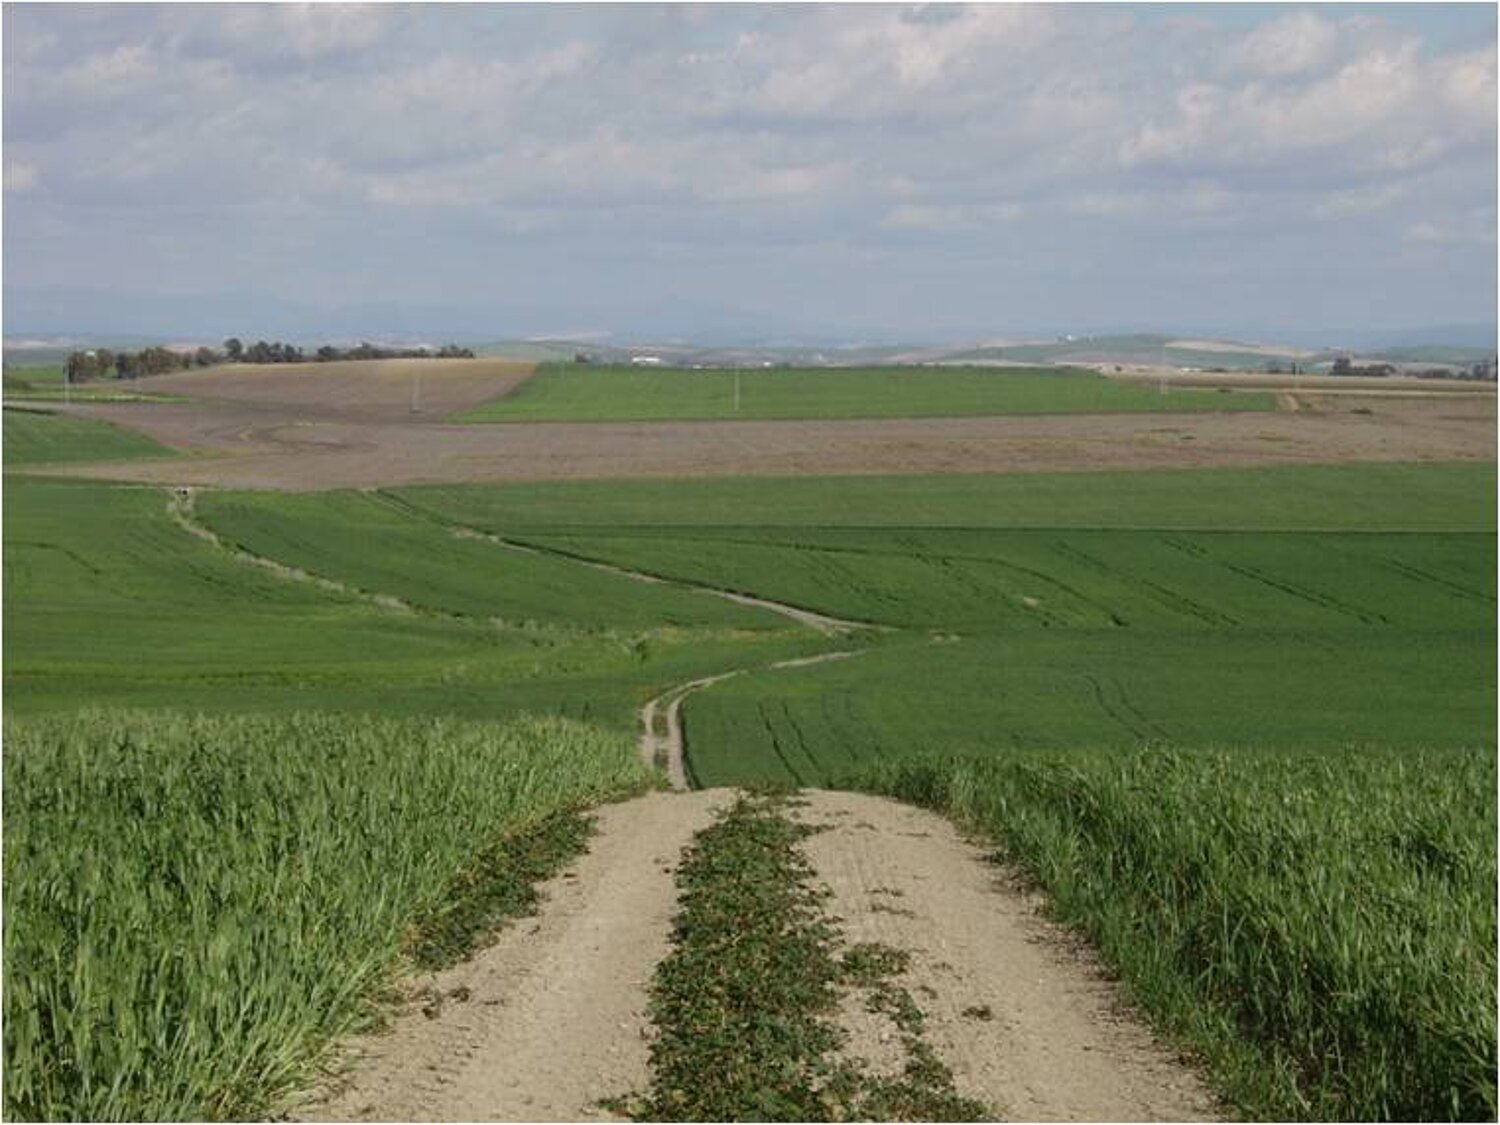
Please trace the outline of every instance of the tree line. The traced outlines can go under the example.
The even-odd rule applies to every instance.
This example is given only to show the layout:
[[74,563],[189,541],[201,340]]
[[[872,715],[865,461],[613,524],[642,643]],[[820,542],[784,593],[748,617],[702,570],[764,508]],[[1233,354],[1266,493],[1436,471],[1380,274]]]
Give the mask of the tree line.
[[268,364],[409,358],[474,358],[473,350],[446,343],[440,349],[382,347],[363,342],[346,350],[324,344],[308,357],[298,346],[278,341],[258,340],[247,346],[237,337],[226,338],[222,351],[202,345],[194,350],[179,350],[153,345],[135,353],[104,348],[73,351],[65,362],[68,382],[78,383],[107,378],[130,379],[182,370],[234,363]]

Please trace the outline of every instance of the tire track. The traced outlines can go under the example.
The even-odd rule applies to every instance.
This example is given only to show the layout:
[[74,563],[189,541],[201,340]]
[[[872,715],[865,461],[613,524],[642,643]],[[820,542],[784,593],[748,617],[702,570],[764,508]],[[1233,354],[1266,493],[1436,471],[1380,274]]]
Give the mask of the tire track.
[[686,791],[692,788],[688,774],[680,709],[687,697],[723,681],[753,672],[803,667],[856,657],[870,649],[851,649],[784,660],[761,666],[740,668],[675,685],[647,701],[639,711],[641,729],[640,750],[642,759],[649,765],[664,769],[674,790]]
[[[174,487],[168,491],[167,512],[172,521],[185,532],[225,552],[237,561],[263,569],[283,579],[311,585],[321,590],[355,599],[388,611],[414,616],[420,615],[439,616],[432,611],[424,609],[393,595],[372,592],[258,554],[220,535],[203,522],[196,508],[196,489],[191,487]],[[444,614],[462,621],[473,621],[456,615]]]
[[760,609],[780,615],[826,635],[843,635],[862,630],[884,631],[886,627],[872,623],[839,618],[801,607],[737,591],[682,579],[671,578],[606,562],[573,552],[551,547],[541,547],[470,526],[450,521],[378,490],[372,494],[394,508],[446,528],[457,538],[481,540],[505,549],[537,556],[565,559],[610,574],[649,584],[669,586],[723,599],[748,607]]

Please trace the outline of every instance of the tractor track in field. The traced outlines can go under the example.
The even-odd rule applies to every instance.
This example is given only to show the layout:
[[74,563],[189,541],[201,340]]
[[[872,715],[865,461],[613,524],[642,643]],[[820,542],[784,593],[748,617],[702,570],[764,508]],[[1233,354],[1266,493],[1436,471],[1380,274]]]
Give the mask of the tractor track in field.
[[253,552],[225,538],[204,523],[196,508],[196,489],[188,487],[175,487],[168,490],[167,512],[172,521],[185,532],[208,543],[225,552],[238,561],[267,571],[282,579],[311,585],[321,590],[354,598],[385,610],[412,616],[432,613],[393,595],[368,591]]
[[504,549],[535,556],[561,559],[586,566],[599,571],[647,584],[668,586],[730,601],[743,606],[760,609],[780,615],[826,635],[837,636],[861,630],[883,630],[887,628],[873,623],[840,618],[786,603],[689,580],[670,578],[606,562],[577,553],[539,546],[448,520],[377,490],[370,494],[405,514],[426,520],[445,528],[455,537],[483,541]]
[[[596,570],[643,583],[667,586],[715,597],[782,616],[828,636],[845,636],[858,631],[889,631],[886,626],[837,618],[788,604],[699,583],[670,579],[561,551],[540,548],[477,529],[436,520],[427,513],[373,493],[400,512],[441,524],[457,538],[482,540],[506,550],[581,564]],[[325,591],[352,597],[383,609],[413,616],[419,615],[480,623],[480,619],[416,604],[392,594],[371,591],[256,553],[216,532],[204,522],[196,507],[197,487],[175,486],[167,490],[167,512],[172,521],[189,534],[215,546],[245,564],[255,566],[284,579],[309,584]],[[487,621],[491,627],[504,628],[498,617]],[[801,661],[772,666],[792,666]]]
[[664,769],[673,789],[682,792],[692,789],[687,770],[681,712],[682,703],[691,695],[721,682],[753,672],[801,667],[857,657],[870,649],[841,650],[779,661],[770,664],[735,669],[677,684],[647,701],[639,712],[642,733],[640,743],[642,758],[646,764]]

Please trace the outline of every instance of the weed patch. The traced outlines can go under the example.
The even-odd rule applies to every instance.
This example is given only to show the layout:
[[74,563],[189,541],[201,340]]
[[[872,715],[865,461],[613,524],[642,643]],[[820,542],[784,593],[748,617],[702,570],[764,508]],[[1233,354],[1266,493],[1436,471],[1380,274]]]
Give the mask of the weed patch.
[[536,824],[507,835],[482,850],[455,875],[435,904],[420,914],[402,943],[405,954],[419,970],[437,970],[465,959],[492,938],[498,925],[507,919],[533,914],[539,898],[536,886],[586,850],[587,841],[593,832],[593,819],[575,810],[553,813]]
[[[893,981],[907,963],[904,952],[865,944],[840,952],[837,932],[822,910],[827,892],[813,885],[811,866],[796,846],[812,830],[792,822],[782,811],[787,798],[761,795],[744,798],[699,837],[678,872],[683,904],[675,924],[673,952],[659,966],[652,993],[652,1014],[659,1033],[651,1052],[653,1079],[649,1092],[615,1104],[640,1120],[969,1120],[985,1118],[985,1108],[954,1093],[951,1075],[921,1039],[922,1014],[910,995]],[[901,1076],[880,1078],[862,1073],[857,1061],[836,1056],[845,1038],[832,1017],[842,991],[861,989],[871,1010],[887,1013],[900,1030],[908,1061]]]

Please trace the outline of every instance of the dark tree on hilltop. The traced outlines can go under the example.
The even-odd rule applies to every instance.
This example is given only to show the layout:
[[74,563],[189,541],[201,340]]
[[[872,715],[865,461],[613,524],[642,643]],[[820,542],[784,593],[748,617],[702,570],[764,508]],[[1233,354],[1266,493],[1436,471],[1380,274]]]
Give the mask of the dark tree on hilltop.
[[243,359],[244,348],[242,343],[237,337],[232,337],[225,340],[224,345],[226,356],[229,362],[239,362]]

